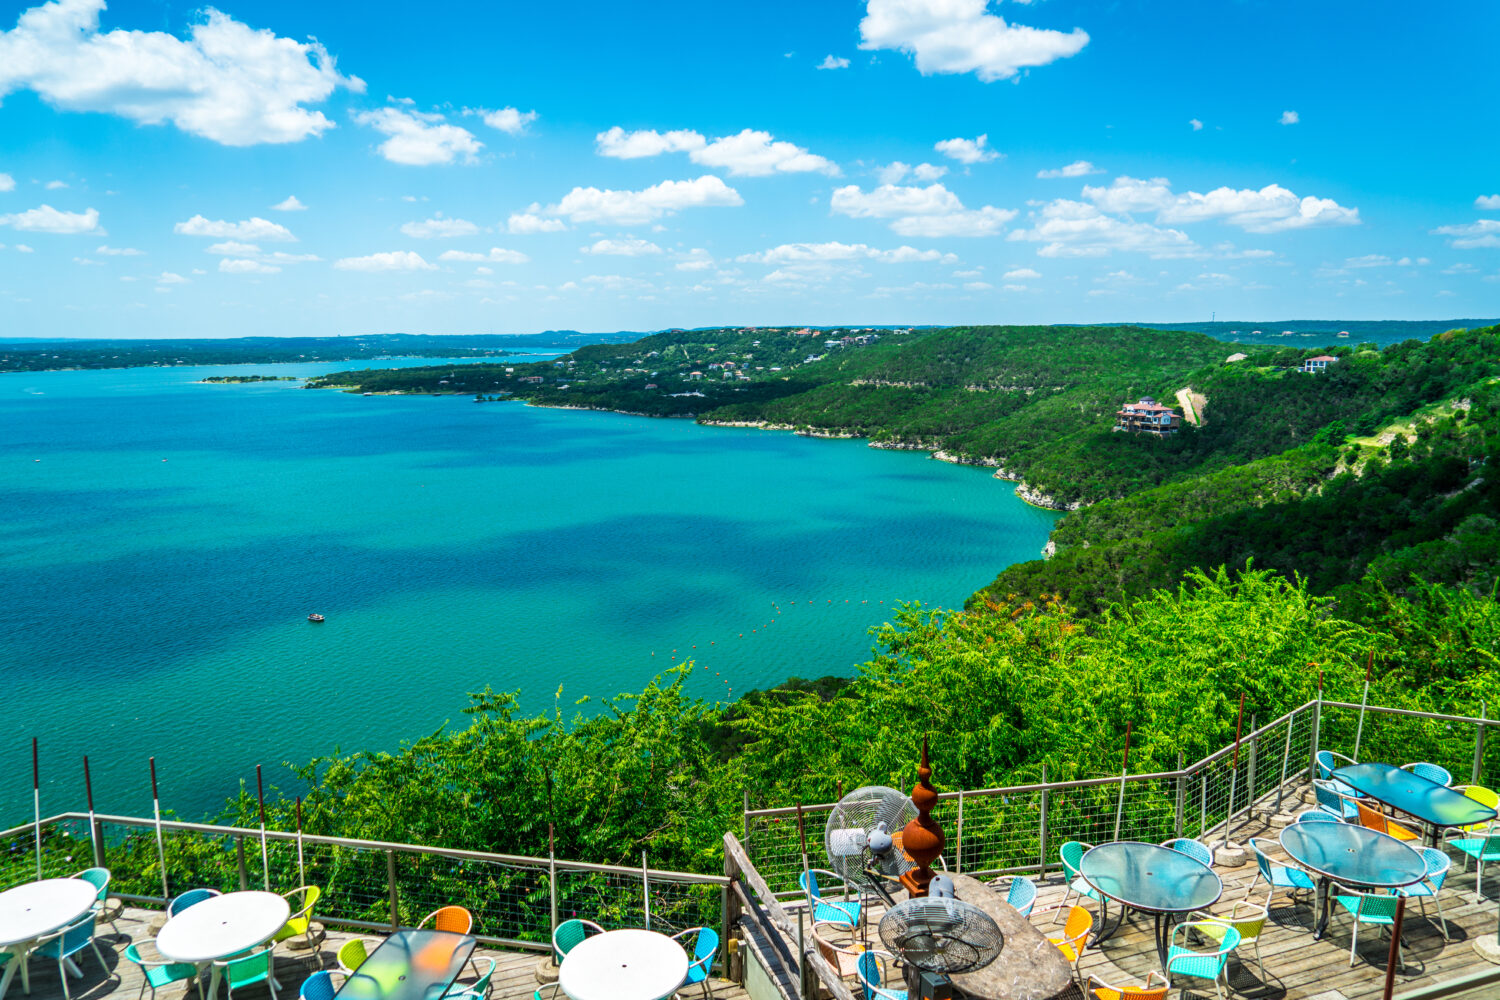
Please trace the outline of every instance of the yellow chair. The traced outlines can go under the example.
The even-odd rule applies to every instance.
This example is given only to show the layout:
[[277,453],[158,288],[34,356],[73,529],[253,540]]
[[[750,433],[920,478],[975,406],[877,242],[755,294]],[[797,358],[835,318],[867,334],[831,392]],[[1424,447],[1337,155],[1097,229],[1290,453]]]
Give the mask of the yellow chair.
[[1254,943],[1256,960],[1260,970],[1260,977],[1263,983],[1266,979],[1262,956],[1259,951],[1259,937],[1263,931],[1268,918],[1267,908],[1249,901],[1235,901],[1227,917],[1204,912],[1195,912],[1189,916],[1189,921],[1202,921],[1196,928],[1198,934],[1223,944],[1226,928],[1232,928],[1239,932],[1241,945]]
[[346,977],[353,975],[366,960],[368,956],[367,942],[363,939],[354,938],[345,942],[339,948],[336,954],[336,960],[339,968]]
[[[1088,977],[1087,986],[1098,1000],[1165,1000],[1169,989],[1166,978],[1162,973],[1153,970],[1147,973],[1144,985],[1123,987],[1111,985],[1093,974]],[[1152,986],[1153,979],[1159,979],[1163,985]]]
[[1048,935],[1048,939],[1062,954],[1072,967],[1075,976],[1079,975],[1078,967],[1093,927],[1094,918],[1092,913],[1080,906],[1066,906],[1058,905],[1034,912],[1034,916],[1053,910],[1066,910],[1067,915],[1061,936],[1055,937]]
[[320,886],[302,886],[282,895],[296,908],[282,928],[273,938],[273,942],[280,942],[298,935],[304,935],[309,950],[316,946],[312,932],[312,911],[321,894]]
[[1421,834],[1391,819],[1381,812],[1365,804],[1362,799],[1356,802],[1358,809],[1360,824],[1365,827],[1388,835],[1403,841],[1415,841],[1420,839]]
[[[1452,789],[1461,793],[1484,806],[1500,811],[1500,793],[1480,785],[1469,785],[1465,786],[1456,786]],[[1471,834],[1484,834],[1489,828],[1492,821],[1484,821],[1456,828],[1456,832]]]

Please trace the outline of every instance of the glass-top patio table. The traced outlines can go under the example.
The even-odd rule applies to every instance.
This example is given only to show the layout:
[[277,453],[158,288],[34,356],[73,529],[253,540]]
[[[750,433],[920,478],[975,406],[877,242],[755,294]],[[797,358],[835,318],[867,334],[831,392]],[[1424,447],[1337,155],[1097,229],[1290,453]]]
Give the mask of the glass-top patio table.
[[1460,792],[1432,781],[1417,774],[1388,764],[1370,762],[1346,766],[1333,772],[1334,777],[1367,796],[1408,814],[1427,824],[1431,843],[1436,846],[1439,831],[1443,828],[1458,827],[1495,820],[1497,812]]
[[440,1000],[456,980],[477,944],[472,936],[432,930],[403,930],[393,934],[380,944],[345,982],[336,995],[341,1000]]
[[1293,860],[1319,877],[1316,895],[1314,940],[1321,939],[1329,920],[1329,888],[1332,880],[1351,888],[1391,889],[1416,883],[1426,875],[1425,859],[1416,850],[1384,833],[1347,823],[1296,823],[1285,828],[1278,837],[1282,847]]
[[[1186,854],[1153,844],[1127,841],[1101,845],[1086,852],[1079,863],[1079,873],[1103,898],[1100,928],[1094,942],[1096,946],[1112,935],[1124,920],[1126,908],[1154,914],[1156,942],[1162,969],[1166,968],[1172,926],[1171,917],[1211,906],[1223,893],[1222,881],[1212,869]],[[1108,902],[1111,898],[1122,905],[1122,912],[1114,927],[1106,929]]]

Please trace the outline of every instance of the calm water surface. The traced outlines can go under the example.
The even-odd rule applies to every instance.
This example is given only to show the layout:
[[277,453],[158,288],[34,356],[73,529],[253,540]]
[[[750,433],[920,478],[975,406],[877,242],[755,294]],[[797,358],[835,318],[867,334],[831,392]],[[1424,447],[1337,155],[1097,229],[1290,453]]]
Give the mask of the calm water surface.
[[[30,816],[29,738],[41,739],[44,813],[82,808],[81,755],[89,754],[100,809],[149,814],[148,755],[157,755],[164,805],[190,817],[211,812],[262,762],[279,783],[291,785],[280,765],[335,749],[385,748],[465,719],[466,691],[520,690],[527,709],[550,708],[559,687],[567,714],[576,698],[636,691],[660,671],[693,657],[693,691],[713,700],[798,675],[847,674],[871,652],[868,634],[902,600],[954,607],[1008,563],[1036,557],[1056,516],[1027,506],[985,472],[850,442],[450,397],[370,397],[301,389],[298,383],[199,385],[201,377],[246,372],[244,367],[0,374],[0,657],[5,677],[0,755],[0,826]],[[256,366],[255,373],[306,375],[358,366],[348,363]]]

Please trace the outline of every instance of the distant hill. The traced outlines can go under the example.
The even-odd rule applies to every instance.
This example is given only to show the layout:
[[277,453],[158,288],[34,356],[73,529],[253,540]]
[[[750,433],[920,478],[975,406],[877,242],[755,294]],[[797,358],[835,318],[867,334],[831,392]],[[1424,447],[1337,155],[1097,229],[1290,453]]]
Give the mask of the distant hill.
[[[1223,341],[1259,344],[1291,344],[1302,347],[1349,343],[1372,342],[1384,347],[1410,339],[1427,340],[1436,335],[1454,329],[1475,329],[1493,326],[1500,322],[1500,318],[1403,321],[1283,320],[1168,323],[1140,323],[1135,325],[1157,329],[1199,332]],[[1348,337],[1339,337],[1340,332],[1347,333]]]

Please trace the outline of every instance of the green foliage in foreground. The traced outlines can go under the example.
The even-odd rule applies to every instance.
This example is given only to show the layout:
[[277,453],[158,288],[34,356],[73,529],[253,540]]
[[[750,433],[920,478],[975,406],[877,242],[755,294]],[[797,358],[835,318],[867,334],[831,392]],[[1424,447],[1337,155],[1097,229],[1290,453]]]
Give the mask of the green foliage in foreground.
[[[653,866],[717,872],[722,832],[739,829],[742,789],[755,805],[829,800],[839,784],[911,784],[920,739],[932,736],[937,783],[944,788],[993,786],[1035,779],[1045,763],[1052,778],[1105,775],[1117,767],[1126,723],[1133,723],[1132,768],[1173,768],[1178,752],[1192,760],[1233,740],[1238,694],[1246,693],[1246,712],[1266,719],[1315,696],[1318,671],[1325,673],[1329,698],[1357,701],[1366,655],[1380,663],[1372,702],[1469,713],[1500,695],[1500,605],[1463,590],[1417,585],[1408,596],[1383,595],[1361,622],[1341,619],[1304,585],[1261,570],[1232,575],[1193,573],[1174,590],[1161,590],[1087,621],[1058,603],[989,606],[966,614],[909,607],[875,631],[879,653],[846,685],[763,693],[730,706],[706,704],[683,690],[690,665],[679,667],[639,693],[566,718],[561,709],[535,715],[521,713],[514,696],[487,691],[474,697],[469,728],[439,731],[392,752],[321,757],[300,771],[311,787],[304,802],[308,831],[545,856],[548,820],[556,824],[558,857],[631,864],[648,850]],[[1453,756],[1419,734],[1381,750],[1404,759]],[[241,796],[225,818],[247,824],[254,804]],[[274,825],[290,827],[290,802],[274,804]]]

